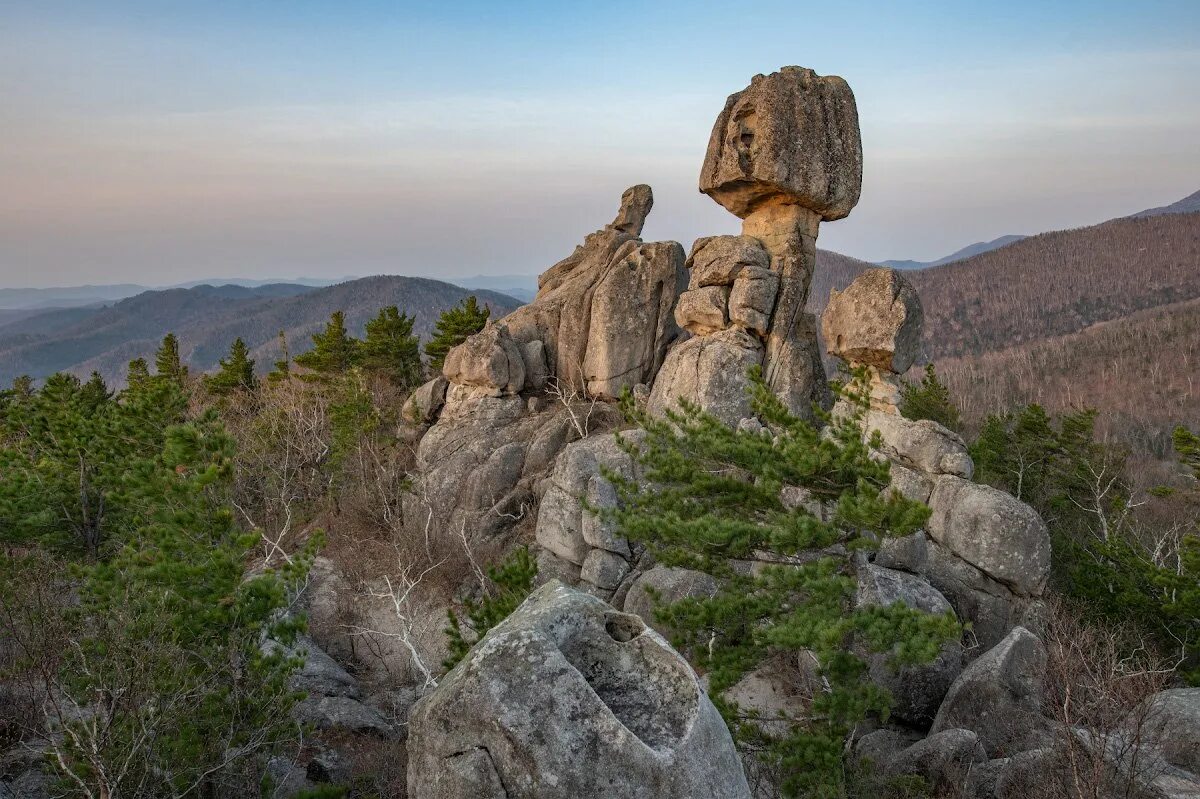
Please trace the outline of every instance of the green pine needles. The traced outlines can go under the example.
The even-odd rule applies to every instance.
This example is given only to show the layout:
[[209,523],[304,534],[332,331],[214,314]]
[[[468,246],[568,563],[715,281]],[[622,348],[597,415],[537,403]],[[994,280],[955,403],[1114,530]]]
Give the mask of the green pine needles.
[[[877,546],[881,538],[906,535],[920,528],[929,516],[928,508],[888,490],[889,464],[874,460],[858,426],[867,406],[862,374],[842,396],[849,413],[822,417],[827,426],[820,429],[790,413],[754,371],[750,390],[754,412],[766,427],[759,431],[734,429],[687,402],[661,420],[626,402],[627,413],[646,433],[643,441],[624,440],[623,445],[642,469],[642,480],[631,480],[607,471],[622,500],[619,508],[607,512],[628,539],[646,542],[661,563],[703,571],[716,577],[721,587],[715,597],[687,599],[658,609],[656,615],[674,631],[674,641],[708,677],[710,693],[740,745],[780,777],[787,796],[839,797],[845,794],[843,759],[847,737],[870,712],[886,716],[889,696],[867,678],[866,665],[855,651],[887,653],[896,666],[930,661],[961,630],[952,616],[933,616],[900,604],[885,607],[855,607],[854,553]],[[730,700],[725,693],[760,664],[780,655],[815,662],[822,686],[803,715],[768,725]],[[805,501],[784,503],[784,488],[799,489]]]
[[478,306],[476,297],[472,295],[463,300],[460,304],[449,309],[442,313],[435,325],[434,337],[424,345],[425,352],[429,359],[429,367],[432,373],[440,373],[447,353],[471,335],[482,330],[490,316],[490,308],[485,305],[482,309]]

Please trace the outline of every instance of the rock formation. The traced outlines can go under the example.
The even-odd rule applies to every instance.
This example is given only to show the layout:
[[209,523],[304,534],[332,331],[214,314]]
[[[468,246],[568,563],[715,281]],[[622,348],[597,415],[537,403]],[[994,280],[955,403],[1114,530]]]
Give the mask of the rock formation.
[[894,377],[907,371],[918,357],[923,323],[923,312],[917,292],[898,271],[891,269],[870,269],[859,276],[842,293],[834,289],[822,318],[822,334],[830,354],[844,360],[852,367],[865,367],[870,377],[873,407],[886,413],[897,414],[899,393]]
[[815,261],[819,222],[846,217],[857,202],[861,186],[862,156],[856,105],[848,85],[839,77],[824,77],[801,67],[786,67],[775,73],[755,76],[748,88],[730,96],[714,127],[700,177],[700,190],[743,220],[742,235],[706,238],[696,241],[688,262],[691,272],[688,290],[681,298],[676,320],[697,337],[671,349],[651,397],[650,410],[660,412],[680,398],[688,398],[731,424],[749,415],[744,398],[745,372],[750,366],[761,365],[768,384],[796,415],[810,416],[812,401],[827,402],[827,389],[816,341],[815,321],[804,310]]
[[865,367],[870,375],[870,407],[863,418],[864,439],[878,437],[879,455],[891,462],[892,486],[909,498],[928,504],[933,512],[925,530],[903,539],[884,541],[875,559],[875,565],[921,576],[946,598],[961,620],[971,622],[980,644],[993,647],[1018,623],[1037,627],[1041,595],[1050,573],[1050,544],[1046,525],[1032,508],[1000,490],[970,482],[974,467],[961,437],[934,421],[908,419],[898,414],[898,378],[917,359],[923,316],[918,295],[898,271],[877,268],[863,273],[842,292],[834,291],[821,323],[829,353],[847,361],[850,368]]
[[491,631],[433,692],[418,702],[410,715],[408,788],[411,799],[548,799],[599,796],[621,799],[652,796],[662,799],[748,799],[750,795],[730,734],[690,667],[664,640],[637,617],[616,611],[601,601],[552,582],[538,590],[506,620]]

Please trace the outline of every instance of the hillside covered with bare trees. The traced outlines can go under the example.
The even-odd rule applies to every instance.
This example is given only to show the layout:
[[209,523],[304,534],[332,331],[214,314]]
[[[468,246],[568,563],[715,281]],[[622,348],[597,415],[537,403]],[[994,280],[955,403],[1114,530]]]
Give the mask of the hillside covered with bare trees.
[[[1196,377],[1200,338],[1200,213],[1117,219],[1091,227],[1040,234],[953,264],[906,273],[921,294],[926,320],[922,357],[935,363],[962,406],[965,421],[972,425],[987,415],[1037,401],[1052,411],[1086,406],[1098,409],[1101,429],[1127,439],[1137,449],[1160,456],[1169,448],[1168,435],[1172,426],[1200,417],[1200,395]],[[819,313],[833,288],[841,289],[870,264],[822,250],[810,294],[809,309]]]

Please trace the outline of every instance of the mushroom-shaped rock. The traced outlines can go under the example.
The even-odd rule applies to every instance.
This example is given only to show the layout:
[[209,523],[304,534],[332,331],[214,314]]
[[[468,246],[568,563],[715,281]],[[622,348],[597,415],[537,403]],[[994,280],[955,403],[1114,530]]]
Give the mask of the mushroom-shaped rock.
[[769,75],[756,75],[747,88],[730,96],[713,129],[700,178],[700,190],[734,214],[744,218],[758,206],[773,200],[807,207],[828,221],[846,217],[859,200],[862,175],[862,150],[855,99],[849,86],[841,77],[817,75],[813,70],[791,65]]
[[928,536],[1019,595],[1040,596],[1049,576],[1051,552],[1049,536],[1045,523],[1034,509],[1003,491],[950,475],[942,475],[935,483],[929,502],[932,513],[927,525]]
[[851,363],[871,366],[900,375],[909,369],[919,353],[923,322],[923,313],[919,295],[907,280],[895,269],[869,269],[856,278],[844,291],[832,290],[829,302],[822,316],[822,332],[828,352]]
[[482,331],[471,336],[447,353],[443,368],[443,375],[453,384],[481,389],[482,394],[494,396],[516,395],[525,385],[525,368],[521,350],[504,325],[489,322]]
[[600,600],[551,581],[533,593],[510,617],[493,629],[437,687],[414,706],[409,723],[408,795],[414,799],[521,798],[526,799],[571,799],[588,796],[630,799],[635,797],[749,799],[749,789],[728,730],[687,662],[637,617],[616,611]]

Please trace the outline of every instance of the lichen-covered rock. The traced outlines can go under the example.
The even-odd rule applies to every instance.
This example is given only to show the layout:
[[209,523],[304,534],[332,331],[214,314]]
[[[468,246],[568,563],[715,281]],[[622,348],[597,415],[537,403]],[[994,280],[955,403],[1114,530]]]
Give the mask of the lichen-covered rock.
[[822,317],[822,333],[828,352],[853,364],[873,366],[891,373],[901,374],[907,371],[919,354],[923,323],[923,311],[918,293],[898,271],[893,269],[867,269],[843,291],[833,289]]
[[779,286],[779,277],[772,271],[759,267],[746,267],[737,275],[728,299],[728,314],[731,322],[764,337],[769,329],[771,316]]
[[1037,597],[1044,589],[1050,570],[1050,541],[1045,523],[1031,507],[1003,491],[944,474],[936,482],[928,504],[933,511],[926,527],[930,537],[963,559],[1020,595]]
[[525,385],[525,368],[521,350],[504,325],[490,320],[483,330],[471,336],[447,353],[443,367],[443,374],[449,382],[458,386],[467,386],[478,389],[479,395],[492,396],[510,396],[519,393]]
[[771,261],[760,240],[749,236],[724,235],[699,238],[694,244],[686,265],[690,274],[688,288],[692,290],[708,286],[732,286],[744,268],[768,268]]
[[[890,691],[893,701],[892,715],[903,721],[924,728],[931,724],[946,693],[962,670],[962,645],[956,640],[947,642],[932,663],[894,668],[888,662],[887,654],[869,654],[867,660],[872,681]],[[856,602],[858,606],[889,606],[898,602],[933,615],[955,613],[946,598],[926,581],[913,575],[867,563],[857,571],[858,584]]]
[[1165,760],[1175,766],[1200,774],[1200,687],[1163,690],[1150,698],[1145,716],[1145,726],[1160,748]]
[[950,474],[969,480],[973,473],[973,464],[964,441],[957,434],[936,422],[929,420],[911,420],[899,415],[871,409],[864,418],[864,435],[869,440],[876,431],[881,435],[881,452],[890,459],[926,475]]
[[703,336],[725,329],[728,325],[728,309],[730,290],[727,286],[712,285],[687,291],[680,296],[674,312],[676,323],[694,335]]
[[767,200],[781,199],[815,211],[828,221],[845,217],[859,200],[862,174],[862,153],[856,105],[851,90],[843,79],[833,76],[822,77],[809,69],[791,66],[769,75],[756,75],[746,89],[730,96],[712,132],[700,179],[700,189],[740,218]]
[[662,415],[669,409],[677,409],[679,399],[687,399],[732,426],[751,414],[750,399],[747,392],[749,384],[747,375],[749,368],[762,362],[763,344],[739,328],[730,328],[710,335],[690,339],[672,347],[653,386],[647,406],[650,413]]
[[727,728],[685,660],[637,617],[616,611],[601,601],[551,582],[534,592],[510,617],[490,631],[438,687],[415,705],[409,719],[408,795],[414,799],[573,799],[590,796],[630,799],[652,796],[662,799],[749,799],[749,789]]
[[951,687],[930,730],[931,735],[950,729],[966,729],[976,733],[990,757],[1002,757],[1037,747],[1045,742],[1046,722],[1041,714],[1042,685],[1046,664],[1046,651],[1040,640],[1023,627],[1016,627],[995,647],[966,667]]
[[[703,572],[675,567],[654,566],[637,577],[630,589],[623,604],[624,611],[638,616],[665,636],[670,633],[654,619],[655,603],[671,604],[687,598],[708,598],[714,596],[719,588],[713,576]],[[657,595],[657,601],[651,592]]]

